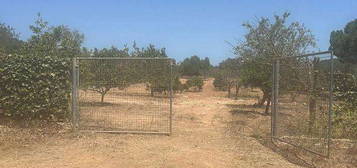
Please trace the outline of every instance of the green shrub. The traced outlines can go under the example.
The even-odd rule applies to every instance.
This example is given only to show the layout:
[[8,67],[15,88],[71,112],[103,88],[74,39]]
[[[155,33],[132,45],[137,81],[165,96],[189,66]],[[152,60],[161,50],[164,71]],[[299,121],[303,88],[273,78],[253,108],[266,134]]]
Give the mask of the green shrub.
[[201,91],[204,83],[202,78],[197,76],[195,76],[191,78],[186,82],[188,88],[189,88],[193,87],[199,91]]
[[70,97],[69,95],[70,91],[70,61],[62,59],[47,57],[32,57],[32,58],[20,56],[13,56],[0,62],[0,105],[3,109],[6,116],[14,118],[31,119],[63,119],[69,110],[69,106],[68,102]]
[[215,76],[213,83],[214,87],[219,90],[223,91],[227,90],[227,82],[224,77],[221,73],[217,73]]
[[333,117],[334,135],[338,137],[348,138],[352,138],[357,139],[357,80],[355,74],[343,73],[336,73],[334,82],[335,84],[334,92],[335,104],[333,107],[334,116]]

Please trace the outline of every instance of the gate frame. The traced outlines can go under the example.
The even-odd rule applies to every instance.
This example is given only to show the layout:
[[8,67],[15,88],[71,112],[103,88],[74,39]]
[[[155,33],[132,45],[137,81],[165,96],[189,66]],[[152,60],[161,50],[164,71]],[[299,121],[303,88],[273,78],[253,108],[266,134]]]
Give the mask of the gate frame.
[[[173,99],[173,69],[174,59],[165,57],[166,58],[156,57],[151,57],[147,58],[143,57],[74,57],[72,61],[73,66],[72,67],[72,103],[71,101],[72,107],[72,126],[75,131],[86,132],[107,133],[130,134],[149,134],[168,135],[168,136],[172,135],[172,131]],[[79,75],[79,61],[81,60],[165,60],[169,61],[169,76],[170,74],[169,91],[169,132],[160,132],[138,131],[110,131],[90,130],[80,130],[80,115],[78,99],[79,99],[78,93],[79,80],[80,76]]]
[[329,99],[328,106],[329,104],[328,111],[328,123],[326,139],[327,139],[327,154],[325,155],[320,153],[295,144],[284,140],[278,137],[277,134],[277,129],[276,125],[278,109],[279,105],[279,89],[280,67],[280,60],[288,57],[277,58],[273,59],[273,63],[272,86],[272,96],[271,119],[271,140],[274,144],[274,140],[276,140],[290,145],[299,149],[324,157],[329,158],[330,156],[331,135],[332,123],[332,116],[333,94],[333,79],[334,66],[333,62],[334,56],[333,51],[324,51],[322,52],[318,52],[307,54],[296,56],[291,56],[296,58],[300,57],[307,57],[324,54],[328,54],[330,55],[329,60],[330,60],[329,75],[330,78],[329,83]]

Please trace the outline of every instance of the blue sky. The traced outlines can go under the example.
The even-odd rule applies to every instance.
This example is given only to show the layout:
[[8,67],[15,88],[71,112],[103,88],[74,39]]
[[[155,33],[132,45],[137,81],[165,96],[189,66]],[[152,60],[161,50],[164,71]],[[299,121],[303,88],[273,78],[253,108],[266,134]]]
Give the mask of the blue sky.
[[226,42],[234,43],[238,40],[242,40],[245,30],[241,25],[245,22],[254,20],[262,16],[272,16],[276,14],[281,14],[286,11],[291,12],[290,21],[299,21],[312,31],[317,40],[319,50],[327,50],[329,45],[329,35],[332,30],[342,29],[347,22],[357,18],[357,0],[351,0],[256,0],[179,0],[175,1],[161,0],[100,0],[64,0],[58,1],[36,0],[30,1],[8,0],[2,0],[0,8],[0,21],[12,26],[20,33],[22,39],[26,39],[32,34],[27,27],[34,22],[38,11],[52,25],[64,24],[85,34],[85,41],[84,46],[91,48],[97,47],[101,48],[113,45],[121,47],[125,44],[131,44],[135,40],[139,46],[145,46],[151,43],[159,47],[165,47],[169,56],[178,60],[194,55],[202,57],[209,57],[212,63],[216,64],[227,57],[234,57],[231,48]]

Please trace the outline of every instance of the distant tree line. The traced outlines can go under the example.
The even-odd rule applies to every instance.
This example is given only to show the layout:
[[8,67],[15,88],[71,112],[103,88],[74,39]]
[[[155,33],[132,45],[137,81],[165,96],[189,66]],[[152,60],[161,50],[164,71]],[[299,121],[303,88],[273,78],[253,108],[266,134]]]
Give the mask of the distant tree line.
[[185,59],[179,65],[179,72],[184,76],[201,76],[206,77],[209,75],[210,71],[212,68],[212,66],[208,57],[204,58],[205,59],[201,59],[197,56],[195,55]]

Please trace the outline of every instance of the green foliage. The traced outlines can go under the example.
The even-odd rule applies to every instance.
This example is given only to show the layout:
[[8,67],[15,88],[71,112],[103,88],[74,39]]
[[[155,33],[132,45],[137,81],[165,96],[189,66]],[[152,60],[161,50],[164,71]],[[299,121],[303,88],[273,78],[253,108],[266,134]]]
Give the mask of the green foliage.
[[256,87],[261,89],[266,96],[269,96],[271,91],[272,83],[271,77],[272,73],[272,64],[269,64],[271,61],[265,58],[255,57],[257,58],[251,59],[245,59],[244,62],[241,67],[241,81],[245,86]]
[[174,92],[182,92],[184,89],[183,85],[180,80],[179,77],[180,76],[176,76],[175,78],[174,76],[172,88]]
[[204,84],[204,82],[202,78],[197,76],[193,76],[193,77],[189,79],[186,83],[188,88],[191,88],[192,87],[199,91],[201,91]]
[[[153,97],[155,92],[168,92],[170,82],[170,64],[169,60],[161,60],[155,59],[141,60],[137,60],[91,60],[81,61],[81,88],[95,91],[101,94],[101,101],[104,102],[104,96],[113,88],[123,89],[135,83],[146,83]],[[146,48],[138,48],[134,42],[133,52],[129,54],[129,48],[118,49],[117,47],[105,48],[101,50],[95,49],[92,51],[85,50],[82,52],[82,56],[107,57],[116,57],[127,58],[132,57],[139,58],[137,57],[150,58],[167,58],[167,56],[164,48],[160,49],[156,49],[154,45],[150,45]],[[178,83],[174,83],[173,88],[178,88],[179,86],[174,85]]]
[[341,58],[342,61],[351,63],[356,64],[357,62],[357,19],[356,19],[346,24],[344,30],[338,30],[331,32],[330,39],[330,50],[333,50],[335,55],[340,58]]
[[[28,119],[62,119],[66,117],[68,112],[70,92],[70,73],[71,67],[69,58],[76,56],[80,53],[80,47],[83,41],[83,36],[76,31],[73,31],[65,26],[50,27],[40,16],[33,26],[29,26],[33,33],[29,40],[21,43],[21,47],[13,47],[17,49],[6,51],[11,51],[12,56],[1,57],[2,61],[0,65],[0,92],[1,106],[4,110],[6,115],[10,117]],[[16,43],[17,36],[12,29],[7,28],[7,36],[4,37],[11,40]]]
[[357,66],[356,68],[357,60],[357,19],[356,19],[346,24],[344,30],[339,30],[331,32],[330,39],[330,50],[333,50],[334,54],[338,57],[341,62],[335,61],[334,65],[337,72],[334,76],[334,87],[335,85],[334,93],[335,103],[333,111],[334,112],[333,121],[334,126],[335,130],[335,136],[340,136],[350,138],[357,138],[357,82],[356,78]]
[[[131,70],[128,64],[120,60],[80,60],[80,66],[81,82],[80,87],[84,89],[91,90],[98,92],[101,96],[101,102],[104,102],[104,97],[112,88],[116,88],[123,89],[128,86],[132,83],[138,78],[134,71],[135,69]],[[88,53],[87,52],[88,56],[101,57],[129,57],[128,49],[126,48],[121,50],[115,47],[108,49],[105,48],[101,50],[94,49],[93,53]]]
[[70,65],[68,61],[61,59],[56,59],[49,57],[33,57],[15,56],[9,59],[4,60],[0,65],[0,95],[1,105],[6,115],[10,117],[30,119],[63,119],[68,111],[68,106],[70,86],[69,77],[70,79],[70,73],[69,71]]
[[[157,92],[161,93],[163,92],[167,92],[171,81],[170,76],[170,62],[166,62],[169,60],[147,60],[144,64],[145,69],[141,69],[144,67],[142,66],[137,68],[145,71],[140,73],[140,74],[144,74],[144,76],[140,78],[147,82],[152,96],[154,96],[154,93]],[[137,48],[135,43],[133,44],[134,51],[132,54],[133,57],[155,58],[167,58],[167,55],[165,49],[166,48],[156,49],[154,45],[150,44],[147,48],[140,48],[142,49]]]
[[227,84],[228,86],[227,82],[228,83],[223,73],[219,71],[220,72],[215,73],[214,75],[214,79],[213,84],[216,89],[223,91],[227,90]]
[[72,58],[80,55],[80,48],[83,42],[84,36],[77,31],[72,30],[66,26],[62,25],[58,26],[49,26],[47,22],[43,20],[41,16],[38,13],[38,19],[36,20],[35,25],[31,25],[30,28],[33,33],[29,40],[25,43],[23,48],[22,48],[20,53],[23,55],[33,55],[34,57],[39,56],[48,56],[62,58]]
[[[242,59],[240,58],[228,58],[220,63],[218,67],[218,72],[214,75],[215,79],[213,83],[214,87],[220,90],[227,90],[228,92],[228,97],[230,97],[231,93],[231,88],[236,85],[236,89],[239,89],[240,85],[240,77],[239,79],[241,65],[242,63]],[[235,92],[238,93],[238,92],[239,91]]]
[[261,89],[264,94],[262,100],[258,103],[263,105],[266,100],[268,105],[270,103],[272,72],[272,67],[273,59],[290,56],[297,56],[303,54],[310,48],[315,46],[315,41],[310,31],[298,22],[293,22],[287,26],[287,19],[290,14],[285,12],[282,16],[274,16],[274,22],[271,22],[269,18],[261,18],[258,22],[253,24],[247,23],[243,25],[248,29],[248,33],[245,36],[245,41],[234,48],[237,56],[241,57],[243,63],[241,67],[240,78],[241,82],[246,86],[257,87]]
[[207,76],[212,66],[210,63],[209,58],[201,59],[197,56],[193,56],[189,58],[186,58],[180,65],[180,71],[182,75],[187,76]]
[[335,134],[337,134],[337,136],[357,138],[357,80],[354,74],[339,73],[335,75],[335,79],[334,81],[335,85],[334,94],[336,102],[333,110],[334,114],[333,119],[333,123],[336,130]]
[[21,47],[23,42],[19,39],[19,36],[12,27],[9,26],[4,24],[5,23],[0,23],[0,52],[1,52],[5,54],[9,54],[13,53]]

